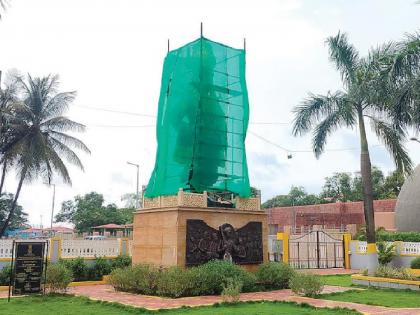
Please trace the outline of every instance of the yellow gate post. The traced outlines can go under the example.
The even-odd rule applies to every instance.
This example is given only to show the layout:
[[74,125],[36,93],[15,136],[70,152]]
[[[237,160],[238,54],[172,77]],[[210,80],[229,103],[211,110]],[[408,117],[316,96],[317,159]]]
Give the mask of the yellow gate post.
[[282,259],[284,263],[288,263],[289,259],[289,236],[287,232],[283,232],[281,233],[277,233],[277,240],[281,240],[283,245],[282,244],[283,252]]
[[347,233],[343,234],[343,243],[344,249],[343,247],[344,263],[344,268],[346,269],[350,269],[350,246],[349,246],[351,238],[351,234],[350,233]]

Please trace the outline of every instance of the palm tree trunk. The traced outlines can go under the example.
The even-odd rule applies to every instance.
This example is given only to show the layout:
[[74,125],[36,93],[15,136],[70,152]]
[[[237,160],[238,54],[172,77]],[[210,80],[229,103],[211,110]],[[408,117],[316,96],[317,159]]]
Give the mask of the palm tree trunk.
[[6,173],[7,164],[5,160],[3,163],[3,165],[2,172],[0,182],[0,196],[2,193],[4,184]]
[[366,227],[367,245],[367,266],[368,272],[371,276],[375,272],[378,264],[376,248],[374,215],[373,198],[372,171],[366,132],[362,109],[359,107],[358,113],[361,148],[361,172],[363,193],[364,211]]
[[22,185],[26,175],[26,171],[24,170],[21,175],[18,185],[17,189],[11,208],[7,217],[1,228],[0,233],[0,237],[2,237],[5,233],[7,227],[8,227],[13,216],[17,205],[17,201],[19,197],[21,191]]

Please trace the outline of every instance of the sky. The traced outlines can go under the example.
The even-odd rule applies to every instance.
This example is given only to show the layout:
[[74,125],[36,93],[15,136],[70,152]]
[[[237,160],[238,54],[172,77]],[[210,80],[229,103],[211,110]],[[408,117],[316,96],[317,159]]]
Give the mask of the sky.
[[[291,132],[293,117],[292,111],[310,92],[323,94],[342,88],[339,75],[329,61],[325,39],[340,31],[348,34],[350,40],[364,56],[370,48],[388,41],[402,39],[406,33],[419,31],[420,7],[414,0],[363,0],[347,1],[343,0],[221,1],[180,0],[176,1],[96,0],[9,0],[10,5],[0,22],[0,70],[16,70],[36,76],[60,74],[61,91],[77,91],[77,96],[68,113],[69,118],[88,125],[86,133],[78,135],[91,149],[91,155],[79,153],[85,167],[83,172],[71,166],[72,187],[56,181],[56,198],[55,213],[60,210],[62,201],[93,191],[103,194],[107,203],[122,205],[121,196],[136,190],[136,168],[127,164],[127,160],[140,165],[140,183],[146,185],[153,168],[156,151],[155,126],[162,68],[169,38],[171,48],[176,48],[200,36],[200,22],[204,23],[204,36],[240,49],[246,37],[246,74],[250,105],[250,123],[246,143],[250,183],[261,190],[263,200],[289,192],[291,185],[304,186],[309,193],[320,193],[325,177],[337,172],[355,172],[359,170],[358,134],[356,129],[336,132],[328,141],[325,153],[317,160],[311,151],[311,135],[294,138]],[[39,181],[24,184],[19,202],[29,215],[30,224],[49,226],[51,214],[52,188]],[[386,173],[394,169],[393,162],[385,149],[370,132],[369,137],[372,162]],[[410,142],[406,144],[415,165],[420,164],[420,143]],[[10,172],[5,185],[6,191],[13,192],[16,188],[16,176]],[[266,142],[253,134],[262,136],[278,146]],[[141,114],[146,116],[119,113],[115,111]],[[288,152],[294,156],[291,160],[287,158]]]

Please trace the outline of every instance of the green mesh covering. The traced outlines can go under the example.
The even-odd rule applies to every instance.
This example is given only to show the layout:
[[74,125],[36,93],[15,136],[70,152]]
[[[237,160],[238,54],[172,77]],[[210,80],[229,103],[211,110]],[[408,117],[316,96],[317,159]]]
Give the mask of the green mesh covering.
[[145,193],[146,197],[177,194],[179,187],[191,192],[216,191],[228,191],[243,197],[250,197],[250,191],[245,148],[245,140],[249,115],[248,97],[245,78],[245,50],[235,49],[202,37],[178,49],[169,52],[165,59],[163,70],[157,121],[157,137],[158,145],[155,166]]

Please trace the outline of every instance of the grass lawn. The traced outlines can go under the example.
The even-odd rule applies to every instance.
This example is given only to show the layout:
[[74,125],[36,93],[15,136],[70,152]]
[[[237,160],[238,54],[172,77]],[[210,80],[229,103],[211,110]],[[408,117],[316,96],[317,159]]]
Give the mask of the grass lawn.
[[96,301],[92,301],[85,298],[59,295],[61,296],[31,297],[13,298],[9,304],[6,299],[0,299],[0,314],[7,314],[32,315],[50,314],[71,315],[117,315],[140,314],[195,315],[209,315],[220,314],[224,315],[239,314],[255,315],[288,314],[328,315],[359,314],[358,312],[344,309],[317,309],[307,305],[298,305],[294,303],[280,302],[258,302],[240,303],[232,305],[227,305],[221,304],[209,307],[185,308],[174,310],[148,311],[144,309],[135,308],[113,303],[107,303]]
[[352,286],[351,277],[351,275],[323,275],[325,276],[321,276],[322,280],[323,281],[325,285],[332,285],[337,286],[348,287]]
[[358,291],[349,291],[340,293],[324,294],[319,296],[320,299],[324,299],[338,301],[352,302],[371,305],[376,305],[389,307],[402,308],[406,307],[411,308],[420,307],[420,292],[415,291],[403,290],[379,289],[369,288],[369,289]]

